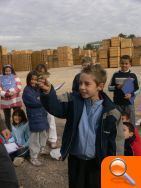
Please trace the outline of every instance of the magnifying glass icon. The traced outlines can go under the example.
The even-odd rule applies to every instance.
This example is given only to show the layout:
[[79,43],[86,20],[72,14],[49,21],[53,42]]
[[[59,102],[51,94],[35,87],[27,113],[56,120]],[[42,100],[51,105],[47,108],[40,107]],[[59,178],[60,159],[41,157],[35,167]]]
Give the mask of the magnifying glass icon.
[[113,160],[110,164],[109,169],[110,167],[110,171],[114,176],[118,177],[123,176],[131,185],[135,185],[136,184],[134,180],[126,173],[127,167],[127,166],[124,160],[119,158],[117,158]]

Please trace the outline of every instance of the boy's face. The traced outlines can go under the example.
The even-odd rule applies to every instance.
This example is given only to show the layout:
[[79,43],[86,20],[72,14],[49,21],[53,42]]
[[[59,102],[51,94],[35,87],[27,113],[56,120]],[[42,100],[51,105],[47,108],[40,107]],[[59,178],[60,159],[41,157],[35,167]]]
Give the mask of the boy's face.
[[133,136],[133,132],[129,132],[129,128],[125,125],[123,125],[123,130],[124,138],[127,139]]
[[131,66],[130,61],[127,59],[121,59],[121,61],[120,66],[122,71],[124,72],[128,71]]
[[99,92],[101,89],[100,84],[98,87],[97,85],[95,81],[95,80],[94,76],[90,74],[82,73],[80,76],[79,86],[79,90],[82,97],[86,99],[87,98],[89,98],[93,100],[98,99],[99,99]]

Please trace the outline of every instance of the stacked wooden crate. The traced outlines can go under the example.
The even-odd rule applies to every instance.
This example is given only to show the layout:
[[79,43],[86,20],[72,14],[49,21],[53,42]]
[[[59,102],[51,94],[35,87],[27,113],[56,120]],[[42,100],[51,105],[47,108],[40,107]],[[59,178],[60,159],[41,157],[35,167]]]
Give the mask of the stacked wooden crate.
[[108,68],[109,64],[109,49],[111,45],[111,40],[109,39],[106,39],[102,40],[101,46],[98,51],[98,61],[104,68]]
[[2,51],[1,50],[2,46],[0,46],[0,73],[1,75],[2,67]]
[[53,66],[53,50],[51,49],[43,49],[45,50],[41,50],[41,60],[42,64],[45,64],[49,67],[47,68],[52,68]]
[[1,66],[5,64],[6,64],[10,63],[8,61],[8,52],[7,48],[0,46],[0,56]]
[[110,49],[109,48],[111,45],[111,39],[106,39],[102,40],[102,48],[106,49]]
[[79,52],[79,64],[81,64],[81,59],[84,57],[91,57],[94,64],[95,63],[98,61],[98,53],[96,49],[90,50],[86,50],[82,49],[84,50],[80,49],[82,50]]
[[100,48],[98,51],[99,63],[103,66],[101,67],[108,68],[108,60],[109,52],[108,48]]
[[44,63],[42,61],[42,55],[41,51],[33,51],[31,55],[32,69],[32,70],[35,69],[35,68],[37,65],[38,64]]
[[82,50],[81,48],[74,48],[73,50],[72,48],[73,60],[73,64],[76,65],[80,65],[81,64]]
[[54,49],[53,52],[53,63],[51,67],[54,68],[58,68],[59,66],[58,53],[57,49]]
[[133,66],[137,66],[141,65],[141,37],[135,37],[137,38],[133,38],[133,43],[134,49],[133,53],[132,64]]
[[91,57],[91,50],[81,50],[81,56],[83,57],[87,57],[85,56],[90,57]]
[[114,47],[120,47],[121,46],[121,42],[122,38],[120,37],[112,37],[111,40],[111,46]]
[[32,51],[30,50],[23,50],[19,51],[13,51],[11,54],[11,61],[13,66],[16,72],[17,71],[30,71],[31,69],[31,57]]
[[141,47],[141,37],[137,37],[133,38],[133,39],[132,43],[133,41],[133,46],[136,47]]
[[120,60],[120,50],[121,38],[119,37],[112,37],[111,40],[111,47],[109,49],[110,58],[109,59],[109,67],[111,68],[115,68],[119,66]]
[[72,48],[68,47],[69,46],[66,46],[62,47],[58,47],[57,49],[58,59],[59,67],[63,67],[72,66],[73,64],[73,63]]
[[96,49],[92,50],[91,51],[91,56],[93,63],[97,63],[98,61],[98,53]]
[[121,40],[121,56],[126,55],[130,56],[131,58],[133,55],[133,44],[132,39],[125,39],[127,38]]
[[8,55],[8,64],[12,64],[12,53],[9,52]]

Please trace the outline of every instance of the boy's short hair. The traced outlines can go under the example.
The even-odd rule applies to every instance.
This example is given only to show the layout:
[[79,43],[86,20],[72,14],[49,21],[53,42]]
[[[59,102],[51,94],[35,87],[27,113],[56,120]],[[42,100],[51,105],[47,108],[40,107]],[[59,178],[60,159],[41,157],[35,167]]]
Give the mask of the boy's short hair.
[[120,115],[125,116],[129,119],[130,119],[130,114],[124,111],[120,113],[122,114]]
[[92,64],[93,62],[91,57],[87,56],[83,57],[81,59],[81,64],[87,63]]
[[99,64],[91,64],[87,66],[82,69],[81,73],[84,73],[93,75],[95,77],[95,81],[97,85],[101,83],[104,83],[105,85],[107,78],[107,74],[105,69]]
[[122,57],[121,55],[120,62],[121,64],[123,59],[128,60],[129,60],[130,64],[132,64],[132,58],[128,55],[123,55]]
[[135,133],[135,127],[133,126],[134,125],[129,122],[123,122],[123,125],[127,126],[129,130],[129,132],[131,132]]

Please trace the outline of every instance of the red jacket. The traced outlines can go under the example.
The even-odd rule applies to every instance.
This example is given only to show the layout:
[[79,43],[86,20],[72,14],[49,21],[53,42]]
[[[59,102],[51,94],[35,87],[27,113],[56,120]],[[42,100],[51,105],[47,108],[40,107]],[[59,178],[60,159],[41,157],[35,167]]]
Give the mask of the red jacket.
[[141,138],[137,129],[135,129],[135,139],[131,144],[131,146],[133,153],[134,156],[141,156]]

